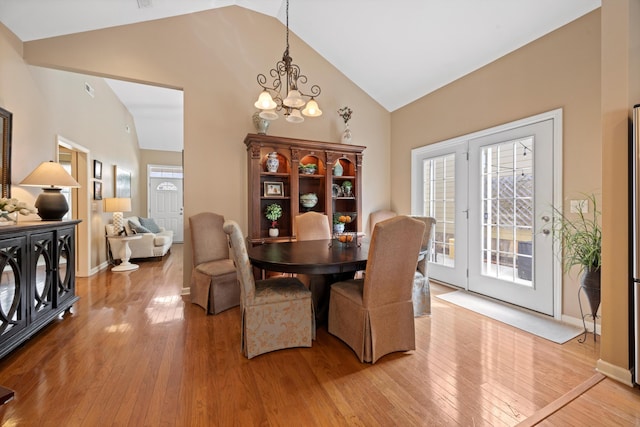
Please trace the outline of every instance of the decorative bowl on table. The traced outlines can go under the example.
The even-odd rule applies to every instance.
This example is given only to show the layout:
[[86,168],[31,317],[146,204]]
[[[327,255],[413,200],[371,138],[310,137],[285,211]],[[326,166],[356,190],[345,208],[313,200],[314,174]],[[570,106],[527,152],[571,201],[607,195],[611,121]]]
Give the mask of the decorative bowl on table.
[[359,246],[357,235],[357,233],[353,232],[344,232],[342,233],[334,233],[334,239],[339,245],[344,247]]
[[303,207],[308,208],[313,208],[318,202],[318,196],[314,193],[305,193],[307,194],[302,194],[299,199]]

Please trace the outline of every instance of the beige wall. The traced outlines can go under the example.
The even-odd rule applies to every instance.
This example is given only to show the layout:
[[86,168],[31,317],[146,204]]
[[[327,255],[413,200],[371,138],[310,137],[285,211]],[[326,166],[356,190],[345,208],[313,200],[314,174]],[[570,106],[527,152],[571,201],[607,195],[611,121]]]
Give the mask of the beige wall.
[[[600,12],[596,11],[482,68],[407,106],[392,113],[391,204],[398,212],[410,212],[410,162],[411,149],[484,129],[559,108],[563,108],[563,168],[564,177],[563,190],[565,199],[574,198],[582,192],[601,194],[601,167],[599,153],[601,149],[600,126]],[[577,274],[565,275],[563,290],[563,314],[580,318],[576,296],[578,287]]]
[[[60,136],[91,151],[89,165],[96,159],[103,162],[103,197],[114,197],[113,168],[116,164],[132,172],[132,183],[138,179],[138,150],[134,124],[130,114],[101,78],[30,66],[22,58],[22,44],[0,23],[0,105],[13,113],[12,172],[12,195],[33,205],[40,189],[23,187],[16,185],[42,161],[56,160],[57,137]],[[103,213],[102,201],[91,201],[90,218],[79,227],[86,227],[91,236],[88,270],[95,269],[106,261],[104,226],[111,218],[111,213]],[[84,90],[85,81],[95,88],[95,97],[91,98]],[[133,188],[134,210],[138,211],[137,194]],[[88,181],[89,194],[93,194],[93,178]],[[124,131],[126,123],[132,128],[131,134]],[[39,220],[36,215],[32,219]]]
[[628,141],[631,112],[634,103],[640,103],[640,31],[637,24],[640,20],[640,2],[636,0],[603,0],[602,9],[602,80],[601,84],[602,98],[602,132],[603,196],[602,311],[602,334],[601,357],[597,364],[599,370],[626,383],[631,383],[629,348],[629,263],[627,246],[629,241],[628,212]]
[[[251,117],[255,110],[253,103],[260,91],[255,79],[258,73],[267,73],[283,55],[284,26],[273,18],[238,7],[233,6],[178,17],[31,42],[24,44],[24,58],[30,64],[159,85],[184,90],[184,121],[185,217],[203,211],[213,211],[238,221],[243,229],[247,230],[247,189],[246,152],[243,140],[247,133],[255,132]],[[312,83],[318,84],[323,91],[318,101],[324,113],[320,118],[307,120],[297,126],[280,119],[272,123],[268,134],[338,142],[343,125],[336,112],[340,108],[348,104],[354,111],[350,126],[354,135],[353,143],[367,146],[364,155],[363,178],[364,183],[363,214],[367,217],[372,209],[388,206],[389,196],[389,152],[390,114],[292,33],[290,39],[291,55]],[[191,265],[189,233],[185,230],[185,266]],[[190,269],[185,267],[185,283],[188,287]]]

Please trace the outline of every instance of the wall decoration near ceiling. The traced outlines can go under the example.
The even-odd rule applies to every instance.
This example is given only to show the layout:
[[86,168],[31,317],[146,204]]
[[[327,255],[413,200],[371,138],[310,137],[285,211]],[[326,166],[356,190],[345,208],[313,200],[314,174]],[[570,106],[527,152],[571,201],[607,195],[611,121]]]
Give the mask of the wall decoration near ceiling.
[[131,198],[131,173],[115,165],[115,198]]

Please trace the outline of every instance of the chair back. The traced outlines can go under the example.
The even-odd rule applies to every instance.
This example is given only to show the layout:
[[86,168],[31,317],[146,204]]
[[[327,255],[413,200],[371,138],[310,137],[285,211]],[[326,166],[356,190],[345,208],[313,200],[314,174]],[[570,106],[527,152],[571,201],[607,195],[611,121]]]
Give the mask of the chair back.
[[331,239],[331,228],[328,216],[325,214],[321,214],[316,212],[310,211],[295,217],[296,233],[296,238],[298,241],[315,240],[322,240]]
[[229,248],[226,236],[222,228],[225,220],[223,216],[209,212],[203,212],[190,217],[189,218],[192,252],[192,258],[194,266],[207,262],[229,258]]
[[379,222],[398,216],[395,211],[387,210],[379,210],[371,213],[369,218],[370,222],[370,235],[372,235],[376,224]]
[[425,224],[425,230],[422,241],[421,245],[420,252],[425,252],[429,250],[429,245],[431,240],[432,234],[433,226],[436,222],[436,219],[432,217],[418,216],[411,216],[415,219],[421,221]]
[[251,264],[249,259],[245,241],[239,226],[234,220],[225,220],[223,227],[224,232],[229,236],[228,242],[231,248],[231,252],[236,268],[238,279],[240,283],[241,293],[241,303],[244,307],[247,301],[252,301],[255,295],[255,283]]
[[422,241],[418,263],[417,269],[425,278],[427,275],[427,269],[429,254],[430,247],[433,231],[433,227],[436,222],[436,219],[432,217],[416,216],[412,216],[417,220],[422,221],[426,226]]
[[420,248],[423,238],[425,226],[421,221],[402,215],[376,224],[370,243],[363,290],[363,306],[368,308],[403,301],[411,301],[412,295],[413,280],[416,269]]

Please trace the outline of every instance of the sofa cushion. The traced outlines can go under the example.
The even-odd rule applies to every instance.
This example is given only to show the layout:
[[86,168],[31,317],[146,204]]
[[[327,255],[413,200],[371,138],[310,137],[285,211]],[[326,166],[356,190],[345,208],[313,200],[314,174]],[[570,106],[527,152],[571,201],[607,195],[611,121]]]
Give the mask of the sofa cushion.
[[129,221],[129,226],[131,230],[136,232],[137,233],[151,233],[151,231],[147,228],[141,225],[139,225],[132,221]]
[[152,218],[145,218],[139,217],[140,225],[148,230],[153,233],[158,233],[162,230],[160,228]]

